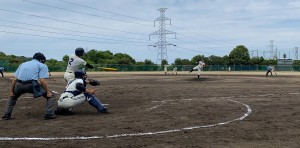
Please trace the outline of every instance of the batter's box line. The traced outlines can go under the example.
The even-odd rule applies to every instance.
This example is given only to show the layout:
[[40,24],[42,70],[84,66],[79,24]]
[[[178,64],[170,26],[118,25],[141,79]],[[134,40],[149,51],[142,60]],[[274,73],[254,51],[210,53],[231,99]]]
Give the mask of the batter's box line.
[[99,139],[112,138],[131,137],[146,136],[171,133],[177,132],[190,130],[202,128],[210,128],[212,127],[225,125],[236,121],[240,121],[245,119],[245,118],[251,114],[252,110],[249,105],[245,104],[241,102],[229,99],[226,100],[243,105],[245,108],[246,106],[247,111],[244,115],[238,118],[228,121],[217,123],[213,124],[205,125],[194,126],[177,129],[165,130],[153,132],[148,132],[132,133],[128,133],[112,135],[100,136],[83,137],[78,136],[74,137],[51,137],[47,138],[31,137],[21,137],[17,138],[11,137],[0,137],[0,141],[19,141],[23,140],[32,141],[40,141],[59,140],[82,140]]

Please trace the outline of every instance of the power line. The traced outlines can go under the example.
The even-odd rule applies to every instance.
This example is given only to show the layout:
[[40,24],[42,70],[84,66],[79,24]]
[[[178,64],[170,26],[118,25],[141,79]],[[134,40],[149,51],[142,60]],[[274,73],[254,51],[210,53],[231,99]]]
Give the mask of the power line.
[[94,14],[87,13],[74,10],[72,10],[68,9],[55,6],[53,6],[37,2],[35,2],[27,0],[23,0],[23,1],[31,3],[40,5],[44,6],[58,9],[66,11],[73,12],[81,14],[83,14],[91,16],[103,18],[117,21],[136,24],[147,26],[149,27],[153,27],[154,26],[150,25],[139,23],[129,21],[117,19],[106,17]]
[[29,14],[21,12],[14,11],[1,8],[0,9],[1,11],[5,11],[13,13],[21,14],[31,16],[45,19],[52,20],[56,21],[61,22],[72,24],[76,24],[77,25],[89,27],[101,29],[114,31],[119,32],[134,34],[139,35],[147,35],[145,34],[137,33],[124,31],[113,29],[102,27],[90,25],[84,24],[73,22],[61,20],[52,18],[45,17],[31,14]]
[[[13,32],[0,30],[0,32],[12,34],[24,35],[29,36],[43,37],[46,38],[61,39],[68,40],[79,41],[90,42],[99,43],[114,44],[125,44],[123,43],[118,43],[114,42],[116,43],[108,42],[92,41],[88,40],[76,39],[67,38],[59,37],[54,37],[41,35],[29,34],[23,33]],[[134,44],[128,44],[126,45],[141,46],[145,46],[145,44],[140,45]]]
[[130,16],[118,13],[113,12],[100,9],[91,7],[84,5],[83,5],[76,3],[71,2],[63,0],[56,0],[58,1],[74,5],[87,8],[95,10],[104,12],[116,15],[118,15],[126,17],[135,19],[140,20],[149,21],[147,22],[152,22],[152,21],[140,18]]
[[93,35],[106,36],[111,37],[124,38],[138,40],[143,40],[143,41],[146,39],[139,39],[135,38],[125,37],[121,36],[123,37],[110,35],[96,34],[98,33],[85,32],[77,30],[64,29],[60,28],[45,26],[33,24],[21,22],[8,20],[2,19],[0,17],[0,21],[10,22],[13,23],[18,24],[22,24],[32,26],[45,28],[58,30],[65,31],[74,32],[88,34]]
[[22,27],[18,27],[3,25],[0,24],[0,26],[11,28],[15,28],[19,29],[28,30],[41,32],[48,33],[56,34],[65,35],[80,37],[84,37],[88,38],[99,39],[107,40],[118,41],[125,42],[138,43],[142,43],[147,44],[147,42],[140,42],[130,41],[118,40],[112,39],[102,38],[96,37],[86,36],[71,34],[61,33],[49,31],[34,29],[26,28]]

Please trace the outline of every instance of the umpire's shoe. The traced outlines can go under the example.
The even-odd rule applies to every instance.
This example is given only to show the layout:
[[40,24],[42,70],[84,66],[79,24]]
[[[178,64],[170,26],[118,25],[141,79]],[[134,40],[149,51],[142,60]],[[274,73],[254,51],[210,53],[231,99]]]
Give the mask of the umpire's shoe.
[[8,120],[12,119],[10,115],[6,114],[2,117],[2,119],[7,120]]
[[44,117],[45,120],[55,119],[56,117],[56,115],[54,114],[45,114]]

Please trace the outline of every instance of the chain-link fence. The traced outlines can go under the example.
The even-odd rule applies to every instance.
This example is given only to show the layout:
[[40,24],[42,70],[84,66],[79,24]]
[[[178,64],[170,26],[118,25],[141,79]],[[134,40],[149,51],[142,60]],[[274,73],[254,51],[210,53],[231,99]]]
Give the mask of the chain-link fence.
[[[103,71],[103,68],[114,68],[118,70],[116,71],[162,71],[164,70],[164,66],[156,65],[128,65],[108,64],[99,64],[97,65],[93,65],[98,68],[92,69],[85,69],[88,71]],[[203,71],[266,71],[267,69],[266,70],[267,65],[208,65],[207,64]],[[275,69],[278,71],[300,71],[300,65],[289,66],[283,65],[275,65]],[[197,65],[169,65],[168,67],[168,71],[172,71],[174,67],[177,67],[177,71],[189,71],[194,67]],[[5,63],[0,61],[0,66],[4,67],[6,72],[14,72],[18,67],[18,65],[10,64]],[[65,71],[66,67],[67,66],[48,66],[50,72],[61,72]]]

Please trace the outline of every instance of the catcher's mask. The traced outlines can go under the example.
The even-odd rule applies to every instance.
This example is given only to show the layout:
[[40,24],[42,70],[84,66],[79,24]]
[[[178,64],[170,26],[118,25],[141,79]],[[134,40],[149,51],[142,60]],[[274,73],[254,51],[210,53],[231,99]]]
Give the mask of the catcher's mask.
[[80,47],[75,50],[75,55],[79,56],[83,56],[84,52],[85,52],[83,48]]
[[75,74],[75,78],[84,79],[85,79],[86,73],[85,71],[81,70],[76,70],[74,74]]
[[39,53],[35,53],[33,57],[33,59],[35,59],[41,62],[41,63],[45,63],[46,59],[46,58],[42,53],[38,52]]

